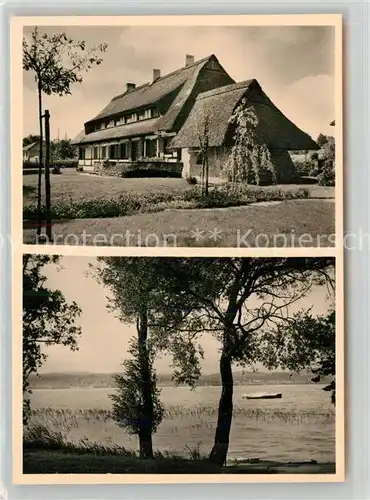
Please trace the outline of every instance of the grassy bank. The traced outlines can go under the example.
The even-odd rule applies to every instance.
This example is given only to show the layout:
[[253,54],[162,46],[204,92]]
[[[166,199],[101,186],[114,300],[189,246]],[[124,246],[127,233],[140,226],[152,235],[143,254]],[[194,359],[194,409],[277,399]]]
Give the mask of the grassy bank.
[[78,443],[73,443],[66,440],[61,433],[50,432],[46,427],[37,426],[27,429],[24,436],[23,453],[23,473],[28,474],[80,474],[84,473],[93,474],[105,473],[114,474],[235,474],[256,474],[303,473],[312,474],[335,473],[335,466],[332,462],[318,463],[312,460],[307,462],[291,462],[261,461],[257,459],[231,462],[222,468],[214,465],[208,461],[206,456],[201,456],[198,449],[188,449],[188,457],[181,457],[168,453],[156,452],[153,460],[140,460],[136,453],[119,446],[110,447],[104,446],[85,440]]
[[[331,407],[320,410],[275,408],[267,407],[252,407],[235,404],[230,440],[229,458],[234,460],[239,459],[252,459],[256,457],[262,460],[278,460],[282,462],[305,460],[329,461],[333,459],[335,446],[335,414]],[[119,454],[132,455],[132,450],[138,450],[137,437],[128,434],[117,426],[111,418],[110,408],[62,408],[40,407],[33,410],[30,421],[32,427],[48,429],[53,437],[59,436],[57,443],[70,443],[74,448],[83,446],[84,450],[93,448],[111,454],[113,449]],[[166,405],[166,416],[153,437],[153,444],[159,455],[173,455],[187,459],[191,450],[191,456],[207,456],[213,444],[217,421],[217,404],[211,405],[198,404],[189,406]],[[46,440],[41,448],[50,448],[51,441],[45,431]]]

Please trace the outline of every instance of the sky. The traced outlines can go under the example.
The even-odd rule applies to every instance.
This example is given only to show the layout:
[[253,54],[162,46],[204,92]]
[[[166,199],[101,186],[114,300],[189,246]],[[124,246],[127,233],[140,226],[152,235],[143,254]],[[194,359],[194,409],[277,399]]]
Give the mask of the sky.
[[[47,278],[46,285],[49,289],[60,289],[68,302],[75,301],[81,309],[82,313],[76,324],[81,325],[82,332],[79,342],[79,352],[71,352],[68,348],[61,346],[52,346],[44,349],[48,357],[39,373],[56,372],[74,372],[109,373],[120,371],[120,366],[123,360],[127,358],[127,351],[129,339],[136,333],[136,328],[120,322],[112,312],[108,311],[107,306],[109,299],[109,290],[98,283],[89,271],[89,264],[95,265],[97,261],[89,257],[62,256],[58,265],[53,264],[44,267],[44,274]],[[327,297],[327,291],[325,287],[314,287],[306,297],[290,307],[289,314],[293,314],[296,310],[313,308],[314,314],[325,314],[332,304]],[[203,373],[214,373],[218,371],[219,352],[219,343],[210,335],[205,335],[201,343],[206,355],[201,365]],[[156,361],[155,367],[159,373],[170,373],[171,358],[165,356]]]
[[[105,107],[112,97],[125,91],[126,82],[134,82],[137,86],[151,81],[153,68],[159,68],[164,75],[185,65],[185,54],[191,54],[198,60],[211,54],[215,54],[226,71],[237,81],[256,78],[267,95],[289,119],[315,139],[319,133],[332,134],[329,124],[334,118],[334,28],[322,26],[306,27],[244,27],[109,27],[105,26],[91,27],[81,26],[77,27],[41,27],[41,31],[50,33],[66,30],[68,35],[74,38],[86,40],[88,46],[106,42],[109,46],[102,64],[85,73],[83,83],[72,86],[72,95],[62,97],[45,95],[44,106],[51,114],[51,134],[53,138],[75,137],[82,129],[84,122],[92,118]],[[24,70],[24,117],[23,134],[38,133],[36,88],[33,74]],[[24,36],[28,36],[33,27],[25,27]]]

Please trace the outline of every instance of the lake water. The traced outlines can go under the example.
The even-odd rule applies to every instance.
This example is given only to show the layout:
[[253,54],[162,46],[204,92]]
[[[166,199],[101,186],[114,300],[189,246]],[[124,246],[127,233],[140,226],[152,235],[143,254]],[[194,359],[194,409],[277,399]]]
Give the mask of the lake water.
[[[277,460],[300,460],[335,461],[335,419],[329,395],[319,385],[287,385],[255,386],[235,386],[234,391],[234,413],[229,452],[229,458],[255,458]],[[68,439],[77,440],[85,437],[89,439],[107,444],[118,444],[133,448],[137,447],[136,438],[128,435],[111,421],[106,422],[98,418],[99,410],[108,410],[112,407],[109,395],[115,390],[104,388],[71,388],[67,389],[44,389],[34,390],[31,399],[33,409],[39,410],[36,419],[42,423],[51,424],[54,429],[66,431]],[[204,386],[192,391],[184,387],[162,387],[161,400],[169,411],[169,415],[163,422],[154,437],[154,445],[157,449],[179,453],[184,452],[185,447],[197,447],[206,454],[212,446],[217,418],[217,407],[220,394],[220,387]],[[282,392],[282,399],[268,400],[250,400],[242,399],[243,393]]]

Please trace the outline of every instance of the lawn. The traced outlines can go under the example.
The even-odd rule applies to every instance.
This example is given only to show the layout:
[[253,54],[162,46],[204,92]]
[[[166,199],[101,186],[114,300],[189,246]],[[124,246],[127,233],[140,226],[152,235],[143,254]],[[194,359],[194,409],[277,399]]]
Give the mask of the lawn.
[[[149,193],[168,192],[187,189],[188,185],[185,179],[175,178],[127,178],[103,177],[95,175],[78,173],[72,170],[66,170],[60,175],[54,175],[51,177],[52,189],[52,198],[54,202],[66,198],[76,200],[89,198],[90,199],[102,197],[114,197],[126,192],[137,193]],[[277,185],[275,189],[280,189],[285,191],[298,189],[304,187],[309,189],[312,198],[334,198],[334,188],[315,185],[287,185]],[[36,199],[37,195],[37,174],[29,175],[23,177],[23,189],[25,196],[29,199]]]
[[[132,178],[126,179],[102,177],[65,170],[62,175],[52,176],[52,202],[55,209],[64,207],[59,218],[64,220],[55,221],[53,228],[55,244],[134,246],[269,247],[298,246],[318,247],[333,246],[335,229],[334,188],[311,185],[281,185],[262,188],[250,186],[248,200],[242,204],[248,206],[236,206],[225,208],[194,208],[197,202],[192,199],[182,198],[191,188],[184,179],[166,178]],[[23,190],[25,203],[35,211],[37,186],[37,175],[24,176]],[[24,242],[30,244],[35,243],[35,219],[25,222]],[[254,199],[276,199],[269,204],[247,205]],[[309,192],[310,199],[283,199],[287,197],[301,198],[302,187]]]
[[[335,224],[335,214],[334,203],[330,200],[290,200],[268,205],[258,205],[220,209],[168,210],[155,213],[138,214],[122,217],[72,220],[53,224],[54,243],[72,245],[156,246],[229,247],[282,247],[286,246],[317,247],[334,246]],[[35,243],[35,230],[31,228],[24,230],[24,243]]]
[[[51,177],[52,200],[54,203],[64,199],[71,199],[75,201],[90,199],[95,199],[105,197],[115,197],[127,192],[139,194],[142,193],[158,193],[176,191],[180,189],[185,189],[188,185],[185,179],[175,178],[129,178],[103,177],[95,175],[78,173],[78,172],[66,170],[60,175],[55,175]],[[28,175],[23,177],[23,191],[26,198],[30,200],[37,198],[37,175]]]

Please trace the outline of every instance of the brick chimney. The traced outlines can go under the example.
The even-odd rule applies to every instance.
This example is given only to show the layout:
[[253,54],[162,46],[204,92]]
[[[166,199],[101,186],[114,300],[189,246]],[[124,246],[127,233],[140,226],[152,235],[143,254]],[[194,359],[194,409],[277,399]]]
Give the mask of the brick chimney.
[[194,55],[192,55],[186,54],[186,64],[184,65],[189,66],[193,64],[194,64]]
[[129,92],[135,89],[136,88],[136,84],[134,83],[128,83],[126,84],[127,90],[127,92]]
[[159,69],[153,69],[153,82],[157,80],[159,77],[160,79],[161,74],[161,70]]

